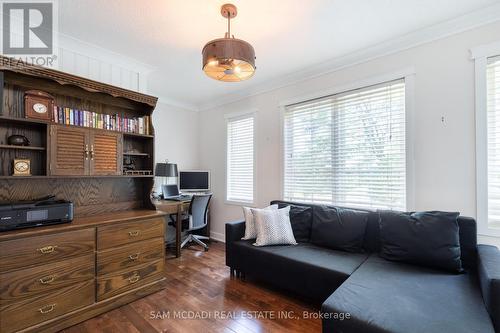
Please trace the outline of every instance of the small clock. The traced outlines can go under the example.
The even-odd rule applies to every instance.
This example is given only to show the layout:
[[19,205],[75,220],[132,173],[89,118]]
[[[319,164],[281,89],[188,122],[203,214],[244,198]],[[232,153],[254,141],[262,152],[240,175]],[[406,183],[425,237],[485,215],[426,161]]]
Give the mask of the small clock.
[[54,104],[54,98],[49,94],[45,92],[37,90],[30,90],[25,92],[25,112],[26,118],[32,118],[42,120],[50,121]]
[[15,176],[30,176],[31,174],[31,169],[30,160],[28,159],[14,159],[13,166],[14,173],[12,174]]

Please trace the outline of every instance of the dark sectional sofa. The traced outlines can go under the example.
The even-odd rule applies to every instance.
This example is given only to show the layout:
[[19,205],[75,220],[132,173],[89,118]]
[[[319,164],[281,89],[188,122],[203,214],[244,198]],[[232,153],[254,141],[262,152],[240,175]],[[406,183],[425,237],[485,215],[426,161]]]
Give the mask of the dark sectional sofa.
[[[368,221],[364,230],[350,230],[362,238],[363,250],[356,252],[341,251],[318,245],[318,237],[336,237],[326,229],[325,206],[303,204],[280,201],[272,201],[282,207],[291,205],[290,218],[298,245],[255,247],[252,240],[241,240],[245,230],[245,222],[226,223],[226,264],[233,270],[288,290],[322,304],[321,309],[323,316],[323,332],[356,333],[361,332],[372,333],[450,332],[479,333],[500,332],[500,252],[495,246],[477,245],[476,224],[474,219],[462,216],[458,218],[461,258],[465,273],[456,274],[437,269],[385,260],[379,256],[380,244],[379,218],[382,213],[367,211]],[[315,244],[309,241],[315,233]],[[343,227],[350,228],[348,219]]]

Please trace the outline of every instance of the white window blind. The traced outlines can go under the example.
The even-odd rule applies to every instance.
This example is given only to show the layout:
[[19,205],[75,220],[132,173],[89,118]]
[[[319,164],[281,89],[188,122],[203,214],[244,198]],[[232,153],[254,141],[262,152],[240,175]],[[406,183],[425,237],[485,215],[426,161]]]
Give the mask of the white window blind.
[[406,206],[406,151],[405,128],[405,83],[402,79],[288,106],[285,110],[284,125],[284,196],[286,200],[310,202],[331,203],[341,206],[404,210]]
[[487,154],[488,158],[487,165],[488,201],[488,223],[493,227],[500,228],[500,56],[488,58],[487,65]]
[[254,199],[254,121],[253,114],[240,117],[232,118],[227,118],[227,184],[226,199],[230,201],[246,203],[253,203]]

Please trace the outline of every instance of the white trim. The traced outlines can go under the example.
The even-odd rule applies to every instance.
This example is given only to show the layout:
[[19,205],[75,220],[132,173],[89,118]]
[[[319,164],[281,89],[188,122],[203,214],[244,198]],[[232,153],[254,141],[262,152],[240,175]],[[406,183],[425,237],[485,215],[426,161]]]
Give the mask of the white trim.
[[158,102],[167,106],[183,109],[187,111],[198,112],[199,110],[193,105],[189,104],[181,103],[175,100],[168,98],[168,97],[156,94],[153,92],[148,92],[151,94],[158,97]]
[[217,241],[224,243],[225,243],[225,234],[212,231],[210,233],[210,238]]
[[405,131],[406,139],[406,211],[412,211],[416,209],[415,204],[415,131],[415,83],[416,75],[413,73],[404,76],[405,84],[405,109],[406,127]]
[[236,119],[241,119],[252,116],[254,117],[258,110],[256,109],[248,109],[250,110],[238,111],[224,114],[224,118],[233,120]]
[[364,79],[339,86],[332,87],[317,93],[305,95],[291,99],[284,100],[279,102],[280,122],[280,144],[279,142],[281,156],[280,161],[281,182],[280,187],[280,198],[283,199],[284,193],[285,172],[284,168],[285,160],[284,154],[285,150],[284,145],[284,118],[285,106],[313,99],[341,93],[399,79],[405,79],[405,110],[406,126],[405,130],[406,140],[406,210],[409,211],[415,209],[415,151],[414,147],[415,137],[415,83],[416,73],[414,67],[409,67],[398,71]]
[[[224,150],[225,154],[224,167],[224,203],[230,205],[243,206],[256,207],[257,199],[257,165],[258,167],[257,158],[257,133],[258,123],[257,118],[258,108],[246,109],[248,110],[237,111],[225,114],[224,113],[225,123],[225,143]],[[228,135],[227,131],[228,127],[228,122],[232,120],[237,120],[241,119],[250,118],[251,116],[253,119],[253,201],[242,201],[228,200],[227,191],[227,180],[228,176],[227,163],[228,165],[227,155],[228,151],[227,150],[228,143],[227,141]]]
[[500,21],[500,4],[495,4],[490,6],[468,13],[450,20],[421,29],[396,38],[391,39],[333,59],[328,61],[307,67],[307,69],[297,71],[292,74],[284,75],[272,80],[258,83],[237,91],[198,103],[198,110],[203,111],[208,110],[253,96],[288,86],[313,78],[321,76],[382,57],[390,55],[441,39],[495,22]]
[[500,54],[500,42],[475,47],[470,50],[475,63],[475,120],[476,142],[476,217],[479,235],[496,237],[500,237],[500,229],[490,228],[488,222],[488,194],[487,171],[487,84],[486,80],[487,60],[488,57],[495,56]]
[[142,62],[136,59],[124,55],[85,41],[79,39],[59,32],[59,47],[95,59],[102,61],[138,72],[142,74],[148,74],[155,70],[155,67]]
[[279,102],[280,107],[284,107],[293,104],[300,103],[309,100],[320,98],[327,96],[341,93],[378,84],[386,82],[403,78],[410,75],[414,75],[415,71],[414,67],[408,67],[403,69],[389,73],[373,76],[360,80],[341,85],[336,86],[317,92],[311,94],[303,95],[289,99],[284,100]]
[[285,167],[285,143],[284,145],[285,137],[284,139],[285,131],[285,123],[284,125],[285,117],[285,107],[286,106],[283,105],[279,106],[280,120],[280,140],[279,144],[280,158],[280,169],[281,176],[279,177],[280,183],[280,195],[279,199],[284,200],[284,193],[285,175],[285,171],[284,173]]
[[485,58],[490,57],[493,55],[499,55],[500,53],[500,41],[499,41],[488,44],[477,46],[470,49],[471,57],[472,59]]

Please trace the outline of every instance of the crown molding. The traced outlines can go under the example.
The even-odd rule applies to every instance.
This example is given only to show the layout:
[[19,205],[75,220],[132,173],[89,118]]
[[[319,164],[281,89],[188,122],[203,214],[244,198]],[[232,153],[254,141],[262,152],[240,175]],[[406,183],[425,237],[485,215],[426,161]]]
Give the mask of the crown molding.
[[160,96],[150,92],[153,95],[158,97],[158,100],[157,105],[160,104],[179,109],[184,109],[182,110],[187,111],[198,112],[199,110],[196,106],[196,105],[185,103],[183,103],[165,96]]
[[307,80],[334,72],[349,67],[370,61],[385,56],[397,53],[405,50],[441,39],[469,30],[495,22],[500,21],[500,4],[495,4],[441,23],[430,26],[390,40],[332,59],[328,61],[311,66],[305,69],[292,74],[288,74],[235,92],[202,102],[197,105],[197,110],[204,111],[228,104],[250,97],[295,84]]

